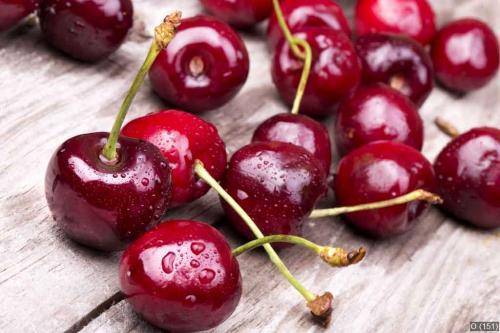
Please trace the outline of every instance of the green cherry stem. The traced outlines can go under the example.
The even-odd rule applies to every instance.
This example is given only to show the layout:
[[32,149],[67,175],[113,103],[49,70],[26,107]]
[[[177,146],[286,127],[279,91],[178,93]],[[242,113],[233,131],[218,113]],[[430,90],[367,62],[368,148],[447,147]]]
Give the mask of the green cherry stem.
[[301,60],[305,60],[306,54],[301,50],[299,48],[297,44],[297,40],[292,34],[287,24],[282,11],[278,0],[273,0],[273,5],[276,17],[279,25],[282,31],[285,38],[290,46],[291,49],[295,56]]
[[309,217],[312,218],[320,218],[332,216],[337,216],[343,214],[361,211],[377,209],[398,205],[405,204],[416,200],[423,201],[433,204],[442,204],[443,200],[437,195],[420,189],[392,199],[352,206],[339,207],[324,209],[319,209],[313,210]]
[[176,29],[180,23],[181,17],[181,11],[176,11],[165,18],[161,24],[155,28],[155,33],[154,40],[151,45],[145,60],[133,81],[121,106],[114,123],[108,139],[102,151],[102,155],[110,162],[115,162],[117,159],[117,143],[122,126],[128,111],[136,94],[144,81],[145,77],[160,51],[167,46],[175,34]]

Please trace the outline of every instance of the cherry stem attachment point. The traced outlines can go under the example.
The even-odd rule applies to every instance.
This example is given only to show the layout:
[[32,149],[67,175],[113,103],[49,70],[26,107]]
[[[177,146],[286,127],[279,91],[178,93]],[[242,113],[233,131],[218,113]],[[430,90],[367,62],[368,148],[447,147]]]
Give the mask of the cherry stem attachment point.
[[445,134],[452,138],[454,138],[460,135],[460,134],[456,127],[454,126],[449,122],[440,117],[436,117],[434,121],[435,125]]
[[176,29],[180,23],[181,19],[181,11],[175,11],[164,19],[164,20],[160,25],[155,28],[155,33],[154,40],[142,65],[133,81],[121,106],[114,123],[108,139],[102,151],[102,156],[111,162],[115,162],[118,158],[116,148],[120,132],[127,113],[130,108],[131,104],[139,89],[144,81],[145,77],[160,51],[167,46],[174,36]]
[[320,218],[334,216],[361,211],[384,208],[408,203],[416,200],[423,201],[433,204],[442,204],[443,200],[437,195],[421,189],[420,189],[392,199],[353,206],[337,207],[333,208],[313,210],[309,217],[312,218]]

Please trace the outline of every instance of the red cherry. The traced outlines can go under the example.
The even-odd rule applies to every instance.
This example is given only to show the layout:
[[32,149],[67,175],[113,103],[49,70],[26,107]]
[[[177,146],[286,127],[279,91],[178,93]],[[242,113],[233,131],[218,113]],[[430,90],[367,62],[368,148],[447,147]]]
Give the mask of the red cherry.
[[237,28],[246,29],[251,27],[264,20],[270,16],[273,10],[272,0],[199,0],[206,10],[221,20]]
[[0,0],[0,32],[9,29],[25,17],[34,12],[39,6],[40,0]]
[[[351,206],[369,202],[375,202],[394,198],[418,189],[422,189],[433,192],[435,185],[433,167],[422,154],[413,148],[399,143],[387,141],[380,141],[367,144],[351,152],[340,161],[335,181],[335,193],[338,206]],[[422,201],[414,201],[407,204],[385,208],[347,214],[345,216],[349,223],[363,231],[375,236],[386,237],[402,233],[409,229],[429,205]]]
[[419,106],[423,104],[431,92],[433,87],[433,78],[432,63],[429,56],[420,44],[406,37],[387,34],[368,34],[358,38],[355,47],[363,66],[363,83],[369,83],[384,82],[410,98],[413,102]]
[[302,115],[295,115],[288,113],[283,113],[274,116],[263,122],[255,131],[253,135],[252,142],[268,142],[275,141],[289,143],[299,146],[305,149],[319,160],[328,175],[332,159],[330,139],[329,134],[325,126],[309,117]]
[[97,0],[43,0],[39,15],[42,32],[45,38],[52,46],[76,59],[84,61],[96,61],[104,59],[120,47],[133,24],[133,7],[130,0],[109,0],[105,1]]
[[196,16],[187,19],[183,19],[174,38],[168,46],[160,52],[149,73],[150,78],[154,91],[168,103],[192,112],[201,112],[217,108],[225,104],[236,95],[246,81],[249,70],[249,60],[246,48],[242,40],[232,28],[222,21],[206,16]]
[[158,222],[166,209],[170,192],[170,168],[157,148],[146,142],[120,136],[118,143],[118,162],[111,164],[101,157],[101,152],[107,140],[109,133],[92,133],[73,137],[62,144],[50,160],[45,179],[45,192],[49,207],[56,222],[71,239],[96,249],[109,251],[123,248],[126,243],[141,234],[149,227]]
[[335,125],[335,141],[341,154],[344,155],[351,151],[368,143],[380,140],[385,140],[399,142],[413,147],[420,151],[423,144],[423,124],[415,106],[408,98],[397,91],[383,84],[375,84],[368,86],[361,87],[343,101],[338,110]]
[[498,39],[492,29],[484,23],[478,20],[469,18],[465,18],[449,23],[439,31],[432,46],[431,54],[437,78],[439,82],[449,89],[460,92],[468,92],[479,88],[487,84],[495,75],[499,68],[499,46]]
[[[222,186],[237,202],[265,235],[276,234],[287,234],[300,235],[304,218],[308,216],[314,207],[317,201],[326,192],[326,174],[323,167],[317,159],[304,149],[296,145],[279,142],[258,142],[243,147],[234,154],[229,163],[228,169],[222,181]],[[231,207],[222,200],[222,205],[232,225],[246,238],[253,239],[254,235],[243,221]]]
[[[292,33],[308,27],[324,27],[345,32],[349,37],[352,33],[347,19],[341,7],[336,2],[329,0],[285,0],[280,2],[280,6],[287,24]],[[283,38],[283,34],[278,22],[275,13],[270,18],[267,32],[268,38],[268,43],[273,50]]]
[[233,313],[240,299],[242,290],[239,265],[223,235],[210,225],[199,222],[186,220],[165,221],[165,222],[140,237],[124,253],[120,262],[120,279],[121,289],[136,312],[157,327],[171,331],[203,331],[219,325]]
[[429,44],[432,40],[436,32],[435,15],[433,10],[427,0],[358,0],[356,5],[355,12],[356,34],[361,35],[371,33],[383,32],[399,34],[404,34],[414,39],[424,45]]
[[500,227],[500,130],[495,128],[483,127],[473,129],[459,136],[450,142],[439,154],[434,164],[439,192],[444,200],[444,208],[458,218],[466,221],[473,225],[486,228]]
[[214,178],[218,180],[222,177],[226,167],[227,159],[224,143],[220,137],[215,126],[191,114],[177,110],[165,110],[150,114],[131,121],[122,129],[122,135],[149,141],[159,148],[165,158],[169,163],[172,170],[172,188],[171,207],[178,206],[195,200],[208,192],[209,186],[203,181],[196,177],[193,170],[195,159],[202,161],[205,167]]
[[[342,32],[326,28],[306,28],[295,33],[296,37],[307,40],[312,49],[312,67],[300,109],[300,113],[309,115],[322,116],[328,115],[335,111],[336,104],[353,89],[357,86],[360,80],[362,69],[354,47],[349,38]],[[273,81],[283,99],[287,104],[292,105],[302,73],[303,62],[294,55],[287,42],[283,39],[277,47],[272,64],[272,75]]]

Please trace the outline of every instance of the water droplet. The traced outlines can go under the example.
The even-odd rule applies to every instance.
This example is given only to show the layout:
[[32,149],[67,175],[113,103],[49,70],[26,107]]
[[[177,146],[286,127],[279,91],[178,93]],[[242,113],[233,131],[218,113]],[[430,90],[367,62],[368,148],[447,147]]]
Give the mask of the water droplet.
[[113,174],[113,176],[112,174],[113,178],[117,178],[118,176],[118,174]]
[[120,176],[123,178],[127,177],[126,176],[125,172],[124,174],[123,172]]
[[162,262],[162,267],[164,272],[168,274],[172,273],[173,269],[173,265],[175,260],[176,255],[172,252],[169,252],[163,257]]
[[141,184],[144,186],[148,186],[149,184],[149,179],[145,178],[144,177],[141,181]]
[[180,246],[184,243],[182,241],[178,241],[177,244],[179,246]]
[[195,303],[196,301],[196,297],[193,295],[189,295],[185,297],[185,301],[189,302],[190,303]]
[[215,273],[213,270],[209,269],[204,269],[200,272],[199,279],[201,283],[209,284],[214,278],[215,277]]
[[198,261],[194,259],[190,262],[191,267],[196,268],[200,266],[200,265],[199,261]]
[[195,255],[199,255],[201,253],[205,250],[205,245],[203,243],[197,242],[193,242],[191,245],[191,250]]

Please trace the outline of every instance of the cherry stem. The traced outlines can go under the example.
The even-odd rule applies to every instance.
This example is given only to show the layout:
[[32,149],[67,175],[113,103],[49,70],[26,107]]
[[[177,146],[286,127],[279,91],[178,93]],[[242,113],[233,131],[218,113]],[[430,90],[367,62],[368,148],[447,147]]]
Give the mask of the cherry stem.
[[285,38],[290,46],[292,51],[296,57],[302,60],[305,60],[306,56],[303,51],[298,48],[297,41],[298,39],[293,36],[287,24],[282,11],[278,0],[273,0],[273,5],[276,17],[279,25],[282,31]]
[[302,237],[291,235],[272,235],[253,240],[236,248],[232,252],[235,257],[268,243],[283,242],[298,245],[308,249],[316,253],[324,261],[333,267],[343,267],[358,263],[363,259],[367,251],[362,247],[357,250],[348,252],[342,248],[335,248],[328,246],[321,246]]
[[[260,239],[264,238],[264,236],[256,224],[244,210],[222,187],[209,173],[204,167],[203,163],[196,159],[194,166],[194,170],[197,175],[214,189],[238,214],[252,231],[256,238]],[[316,295],[309,291],[293,276],[271,245],[267,244],[263,245],[271,260],[281,273],[298,292],[309,302],[314,301],[317,297]]]
[[181,19],[181,11],[175,11],[164,19],[164,20],[160,25],[155,28],[155,33],[154,40],[143,63],[134,79],[121,106],[114,123],[108,139],[102,151],[102,155],[110,162],[116,162],[118,157],[116,148],[122,125],[133,100],[144,81],[145,77],[161,50],[167,46],[174,36],[176,29],[180,23]]
[[437,195],[420,189],[392,199],[377,202],[369,203],[353,206],[338,207],[326,209],[321,209],[313,210],[309,217],[312,218],[320,218],[332,216],[337,216],[343,214],[367,210],[377,209],[404,204],[417,200],[421,201],[425,201],[432,204],[442,204],[443,200]]
[[450,137],[455,138],[460,135],[460,134],[456,127],[454,126],[449,122],[440,117],[436,117],[434,121],[435,125],[444,133]]

